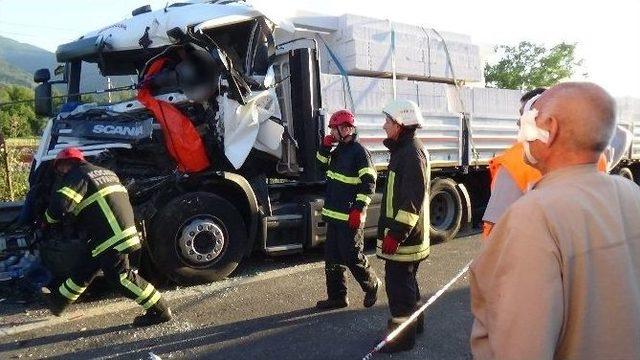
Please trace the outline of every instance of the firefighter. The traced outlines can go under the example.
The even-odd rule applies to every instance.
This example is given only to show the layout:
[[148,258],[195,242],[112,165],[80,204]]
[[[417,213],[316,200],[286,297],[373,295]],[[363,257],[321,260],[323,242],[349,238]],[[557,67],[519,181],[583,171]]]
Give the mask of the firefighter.
[[80,259],[67,279],[53,287],[43,289],[43,294],[51,312],[58,316],[83,293],[101,269],[108,281],[120,289],[124,295],[134,300],[145,309],[146,313],[135,318],[133,324],[139,326],[145,326],[169,321],[172,317],[171,311],[157,290],[129,267],[128,254],[142,247],[135,224],[133,210],[130,204],[127,191],[121,184],[116,174],[111,171],[91,164],[85,160],[82,152],[78,148],[70,147],[59,152],[54,162],[55,171],[61,176],[59,186],[55,186],[45,216],[46,225],[52,226],[70,216],[75,217],[80,231],[87,233],[88,243],[86,257]]
[[[378,289],[381,283],[370,266],[366,257],[363,253],[364,225],[367,205],[371,202],[371,195],[375,192],[376,172],[372,165],[369,153],[356,139],[354,114],[347,110],[339,110],[331,116],[329,124],[331,134],[324,137],[317,158],[323,167],[329,168],[326,173],[327,177],[326,195],[322,215],[327,223],[327,229],[325,247],[325,270],[328,299],[317,302],[317,308],[326,310],[347,307],[348,303],[345,270],[349,269],[365,293],[363,305],[367,307],[373,306],[377,300]],[[339,143],[332,152],[332,147],[335,142]]]
[[[428,224],[428,207],[424,207],[430,175],[430,167],[427,155],[420,140],[415,137],[416,129],[422,126],[423,120],[419,107],[414,102],[406,100],[397,100],[388,104],[383,111],[386,117],[384,127],[387,137],[383,144],[390,150],[387,183],[384,189],[378,226],[377,256],[385,260],[385,283],[391,316],[386,329],[389,333],[405,321],[419,307],[420,293],[416,277],[419,264],[429,255]],[[380,351],[393,352],[408,350],[414,346],[416,333],[422,333],[424,320],[422,315]]]

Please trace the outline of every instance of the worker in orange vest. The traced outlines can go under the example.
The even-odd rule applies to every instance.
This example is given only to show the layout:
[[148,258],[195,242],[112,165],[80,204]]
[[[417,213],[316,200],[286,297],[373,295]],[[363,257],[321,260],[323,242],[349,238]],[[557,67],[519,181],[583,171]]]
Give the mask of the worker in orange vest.
[[[487,238],[490,233],[493,226],[510,205],[520,198],[534,184],[541,178],[541,174],[538,170],[527,164],[525,160],[527,156],[522,142],[517,142],[502,154],[495,157],[489,162],[489,169],[491,177],[491,195],[486,208],[483,218],[483,237]],[[547,89],[543,88],[537,88],[524,94],[520,99],[521,107],[519,111],[521,115],[525,112],[531,109],[536,99]],[[601,155],[598,164],[598,169],[603,172],[607,171],[607,163],[605,155]],[[518,120],[518,127],[520,127],[520,120]]]

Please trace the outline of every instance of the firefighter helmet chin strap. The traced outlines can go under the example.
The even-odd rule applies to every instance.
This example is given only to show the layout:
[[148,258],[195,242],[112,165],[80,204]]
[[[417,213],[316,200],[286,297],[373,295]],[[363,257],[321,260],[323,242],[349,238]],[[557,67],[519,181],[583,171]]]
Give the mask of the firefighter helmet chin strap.
[[354,127],[352,128],[354,129],[351,135],[343,136],[341,129],[340,131],[340,126],[337,126],[336,128],[337,130],[338,136],[339,138],[337,139],[341,142],[344,142],[345,138],[351,136],[352,138],[356,136],[357,133],[356,130],[358,128]]

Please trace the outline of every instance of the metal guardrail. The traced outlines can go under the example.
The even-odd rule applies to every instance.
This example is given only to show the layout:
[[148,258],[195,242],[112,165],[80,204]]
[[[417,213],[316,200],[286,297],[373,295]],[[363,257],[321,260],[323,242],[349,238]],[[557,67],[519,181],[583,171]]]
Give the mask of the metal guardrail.
[[11,221],[16,218],[19,214],[24,204],[24,201],[16,201],[14,202],[0,202],[0,224],[5,224]]

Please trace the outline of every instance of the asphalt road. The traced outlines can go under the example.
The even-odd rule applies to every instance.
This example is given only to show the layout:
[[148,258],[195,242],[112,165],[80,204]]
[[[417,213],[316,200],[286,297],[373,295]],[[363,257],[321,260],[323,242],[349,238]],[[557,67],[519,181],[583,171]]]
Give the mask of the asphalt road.
[[[388,317],[387,299],[383,288],[376,306],[367,310],[362,306],[363,294],[356,282],[349,276],[349,296],[351,304],[348,308],[326,312],[317,312],[314,307],[316,301],[325,297],[324,270],[320,251],[309,254],[276,258],[254,257],[238,270],[232,278],[215,284],[164,291],[176,317],[171,323],[141,329],[133,328],[129,322],[142,311],[130,300],[114,296],[101,300],[85,301],[76,305],[62,318],[51,317],[40,306],[5,306],[0,312],[0,358],[78,358],[148,359],[150,351],[163,359],[201,358],[212,359],[361,359],[382,338]],[[376,355],[375,358],[430,359],[470,359],[468,341],[472,319],[469,309],[468,277],[466,274],[425,311],[425,330],[413,351],[392,355]],[[428,299],[454,277],[477,253],[480,247],[479,236],[458,237],[450,242],[433,246],[430,257],[422,263],[418,276],[424,300]],[[369,258],[377,273],[383,277],[383,262],[373,256]]]

